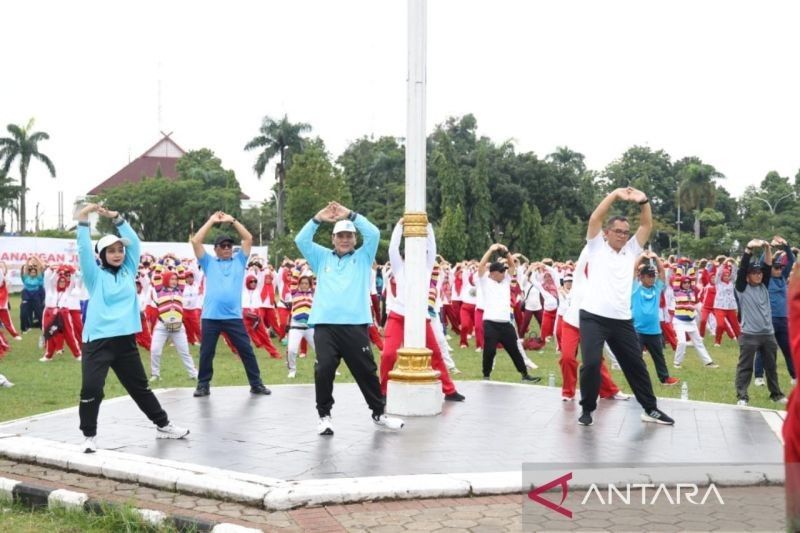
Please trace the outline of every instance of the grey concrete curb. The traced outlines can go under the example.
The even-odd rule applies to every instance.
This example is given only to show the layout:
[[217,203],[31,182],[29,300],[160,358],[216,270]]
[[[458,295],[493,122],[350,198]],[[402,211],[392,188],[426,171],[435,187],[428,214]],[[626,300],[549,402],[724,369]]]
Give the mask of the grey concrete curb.
[[[64,508],[84,511],[99,514],[105,513],[107,509],[121,508],[118,504],[91,499],[88,494],[61,489],[55,489],[22,482],[12,479],[0,477],[0,495],[29,508]],[[217,533],[225,532],[238,533],[258,532],[263,530],[248,528],[229,523],[208,521],[183,515],[168,515],[159,511],[148,509],[135,509],[144,522],[154,526],[170,525],[181,531],[209,531]]]
[[[288,481],[204,466],[104,450],[91,454],[82,453],[79,446],[25,436],[0,434],[0,456],[25,462],[45,465],[168,490],[212,497],[264,508],[271,511],[292,509],[299,507],[383,500],[456,497],[498,494],[521,494],[530,488],[523,484],[522,471],[391,476]],[[785,476],[783,465],[704,465],[704,470],[676,473],[674,468],[645,467],[608,469],[598,468],[573,470],[573,479],[569,486],[574,489],[589,489],[593,483],[648,483],[674,486],[680,483],[695,483],[699,485],[741,486],[783,484]]]

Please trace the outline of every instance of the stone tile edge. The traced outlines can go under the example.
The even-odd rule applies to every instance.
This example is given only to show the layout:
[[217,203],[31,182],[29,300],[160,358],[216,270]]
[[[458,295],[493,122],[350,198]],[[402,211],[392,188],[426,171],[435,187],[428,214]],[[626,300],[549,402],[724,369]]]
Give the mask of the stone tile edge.
[[[16,502],[32,507],[67,507],[73,509],[80,509],[87,512],[102,513],[106,509],[118,507],[115,503],[98,501],[90,498],[88,494],[64,489],[57,489],[25,483],[10,478],[0,477],[0,495],[11,498]],[[143,508],[134,508],[135,512],[147,523],[154,526],[170,523],[179,528],[203,531],[242,533],[263,531],[259,529],[248,528],[231,523],[210,521],[177,514],[171,515],[155,510]]]

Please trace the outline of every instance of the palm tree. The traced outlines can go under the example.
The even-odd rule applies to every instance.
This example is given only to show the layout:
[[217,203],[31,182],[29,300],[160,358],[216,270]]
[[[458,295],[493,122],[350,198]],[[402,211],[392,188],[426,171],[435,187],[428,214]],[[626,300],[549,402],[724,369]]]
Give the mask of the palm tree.
[[55,167],[49,158],[38,150],[38,143],[43,140],[49,140],[49,135],[45,132],[32,132],[35,119],[30,119],[27,125],[23,127],[13,124],[6,125],[11,137],[0,138],[0,160],[2,164],[1,170],[7,173],[17,158],[19,158],[20,188],[19,196],[20,200],[19,207],[19,227],[21,235],[25,233],[26,213],[25,195],[27,191],[26,183],[28,170],[31,158],[39,160],[46,166],[52,177],[56,175]]
[[247,151],[259,148],[264,148],[259,154],[253,168],[260,179],[263,174],[267,165],[275,156],[280,156],[275,170],[276,182],[276,237],[281,237],[284,233],[285,179],[286,172],[291,163],[292,154],[302,152],[305,140],[300,134],[311,131],[311,125],[304,123],[290,123],[286,115],[280,121],[276,121],[268,116],[264,117],[259,130],[260,134],[247,143],[244,148]]
[[15,185],[14,180],[8,177],[6,172],[0,168],[0,234],[4,233],[6,227],[5,216],[7,210],[14,214],[16,213],[16,202],[19,197],[21,187]]
[[699,162],[690,162],[678,171],[679,184],[678,191],[678,202],[688,211],[692,211],[694,215],[694,231],[696,240],[700,238],[700,213],[704,208],[713,206],[716,198],[716,186],[713,179],[725,177],[712,166]]

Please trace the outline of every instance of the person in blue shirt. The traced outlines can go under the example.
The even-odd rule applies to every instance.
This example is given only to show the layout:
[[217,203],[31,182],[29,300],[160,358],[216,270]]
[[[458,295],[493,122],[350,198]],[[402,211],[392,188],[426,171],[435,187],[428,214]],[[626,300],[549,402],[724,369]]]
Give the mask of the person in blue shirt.
[[20,276],[23,285],[23,289],[21,294],[20,315],[20,327],[23,333],[27,333],[27,331],[33,327],[41,327],[44,305],[45,296],[44,283],[44,274],[45,268],[42,262],[36,257],[32,255],[21,269]]
[[680,380],[674,377],[670,378],[663,351],[662,332],[660,322],[660,310],[659,306],[661,295],[665,289],[665,274],[663,265],[658,257],[651,251],[646,251],[641,254],[637,265],[631,299],[631,303],[634,326],[642,348],[647,350],[653,358],[659,380],[664,385],[671,386],[677,384]]
[[[247,229],[231,215],[218,211],[212,215],[191,239],[194,252],[200,266],[205,274],[205,294],[201,318],[201,340],[198,383],[193,396],[202,397],[210,395],[210,385],[213,375],[213,360],[220,333],[226,333],[235,348],[244,366],[252,394],[267,395],[272,393],[262,382],[259,367],[243,322],[241,300],[241,296],[247,260],[250,254],[253,238]],[[238,233],[241,239],[241,248],[234,253],[232,237],[221,235],[214,240],[214,256],[207,253],[203,244],[205,238],[212,225],[228,222]]]
[[[375,424],[391,429],[403,428],[403,420],[384,415],[385,399],[381,393],[376,364],[371,350],[368,329],[372,321],[369,291],[372,265],[376,254],[380,236],[378,228],[364,217],[335,202],[331,202],[308,221],[295,238],[295,243],[317,277],[317,285],[308,325],[315,328],[314,338],[316,350],[315,375],[316,406],[319,417],[318,435],[333,435],[331,412],[334,403],[333,386],[336,371],[342,359],[349,368],[369,407]],[[323,222],[335,223],[332,236],[333,250],[313,242],[313,236]],[[356,249],[356,231],[363,235],[363,245]]]
[[[149,385],[136,344],[135,336],[141,329],[141,325],[135,281],[140,255],[140,241],[133,229],[118,213],[95,204],[88,204],[79,211],[77,235],[79,261],[85,286],[89,293],[89,305],[82,335],[82,382],[79,408],[80,428],[86,438],[82,448],[85,453],[96,452],[97,420],[105,381],[109,368],[113,370],[120,382],[139,407],[157,427],[157,438],[179,439],[187,435],[189,430],[172,424]],[[113,220],[121,236],[105,235],[92,247],[88,215],[94,212]]]
[[[779,236],[774,236],[771,245],[780,250],[774,254],[771,275],[771,281],[768,287],[770,304],[775,338],[782,352],[792,381],[792,385],[796,385],[796,370],[793,366],[791,348],[789,340],[787,293],[787,282],[796,258],[786,240]],[[765,385],[763,360],[760,351],[755,356],[754,366],[755,386],[761,386]]]

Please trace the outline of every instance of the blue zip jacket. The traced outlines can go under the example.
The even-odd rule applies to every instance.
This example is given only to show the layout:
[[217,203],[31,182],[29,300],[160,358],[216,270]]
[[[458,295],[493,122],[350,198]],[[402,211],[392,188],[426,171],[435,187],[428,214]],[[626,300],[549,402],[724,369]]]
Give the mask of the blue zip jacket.
[[140,257],[140,243],[139,238],[127,222],[124,221],[117,225],[120,236],[129,240],[131,244],[125,248],[125,258],[116,275],[97,264],[94,248],[90,236],[90,229],[88,223],[79,223],[77,231],[78,253],[84,283],[89,293],[89,302],[82,337],[83,343],[105,338],[134,334],[141,331],[141,321],[135,281]]
[[308,221],[295,238],[295,243],[317,277],[317,285],[308,324],[312,327],[318,324],[360,325],[372,323],[369,292],[372,265],[377,251],[380,235],[378,228],[361,215],[355,214],[351,219],[363,238],[363,245],[352,252],[340,257],[332,249],[321,246],[312,240],[319,226],[313,219]]
[[783,266],[781,277],[773,277],[768,288],[770,304],[773,318],[788,318],[787,285],[787,281],[788,277],[791,272],[795,259],[790,247],[787,244],[784,248],[788,262]]

